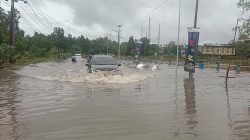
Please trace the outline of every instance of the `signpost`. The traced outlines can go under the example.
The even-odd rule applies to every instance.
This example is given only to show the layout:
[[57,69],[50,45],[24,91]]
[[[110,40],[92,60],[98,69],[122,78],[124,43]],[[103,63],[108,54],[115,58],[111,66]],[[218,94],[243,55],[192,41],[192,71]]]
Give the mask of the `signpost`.
[[142,44],[140,43],[136,43],[135,46],[135,51],[137,55],[141,55],[142,52],[144,48]]
[[195,71],[196,61],[196,51],[198,47],[199,37],[200,30],[199,28],[195,28],[191,27],[189,28],[188,29],[188,47],[186,53],[186,59],[184,69],[185,71],[189,72],[189,77],[193,77],[192,76]]

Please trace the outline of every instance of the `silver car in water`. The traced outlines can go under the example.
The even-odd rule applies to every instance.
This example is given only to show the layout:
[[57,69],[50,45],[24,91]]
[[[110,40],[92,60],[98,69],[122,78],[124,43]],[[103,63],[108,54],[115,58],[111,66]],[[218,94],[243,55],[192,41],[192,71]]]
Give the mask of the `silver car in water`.
[[88,66],[88,72],[91,73],[97,72],[100,71],[118,71],[119,66],[121,66],[121,64],[118,64],[112,56],[108,55],[93,55],[90,61],[86,66]]

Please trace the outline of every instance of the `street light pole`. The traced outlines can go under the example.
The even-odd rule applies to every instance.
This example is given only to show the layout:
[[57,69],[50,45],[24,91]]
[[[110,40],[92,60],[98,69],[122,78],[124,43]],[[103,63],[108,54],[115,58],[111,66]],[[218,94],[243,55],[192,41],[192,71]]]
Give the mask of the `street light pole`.
[[239,17],[238,16],[237,21],[235,29],[233,42],[235,44],[237,32],[238,25],[239,21]]
[[199,0],[196,0],[196,4],[195,13],[194,26],[195,29],[197,26],[197,22],[198,8]]
[[[10,46],[15,46],[15,40],[16,26],[18,26],[14,23],[16,22],[15,19],[16,21],[15,6],[15,2],[22,1],[26,4],[27,4],[27,1],[25,0],[11,0],[11,5],[10,20],[10,43],[9,41]],[[9,0],[5,0],[7,1]]]
[[108,48],[109,46],[107,41],[106,48],[106,53],[108,56]]
[[180,40],[179,42],[180,38],[180,22],[181,18],[180,20],[181,12],[181,0],[179,0],[179,11],[178,24],[178,31],[177,44],[177,51],[176,56],[177,54],[176,65],[176,72],[177,70],[179,63],[178,65],[179,61],[179,48]]
[[10,26],[10,45],[13,46],[15,45],[15,25],[14,27],[15,23],[14,25],[15,21],[15,11],[14,4],[14,0],[11,0],[11,11],[10,15],[11,13]]
[[121,30],[119,29],[121,29],[121,25],[118,25],[118,58],[120,61],[120,34]]
[[[198,12],[198,8],[199,0],[196,0],[196,4],[195,13],[194,24],[194,28],[197,28],[197,20]],[[193,73],[191,72],[189,72],[189,78],[192,78],[193,77]],[[196,53],[198,52],[196,51],[197,49],[196,47],[195,53],[195,57],[198,55]]]
[[148,37],[150,43],[151,40],[151,18],[149,16],[149,22],[148,33]]
[[159,23],[158,37],[158,47],[156,52],[158,56],[159,52],[160,44],[160,37],[161,33],[160,30],[161,32],[161,27]]

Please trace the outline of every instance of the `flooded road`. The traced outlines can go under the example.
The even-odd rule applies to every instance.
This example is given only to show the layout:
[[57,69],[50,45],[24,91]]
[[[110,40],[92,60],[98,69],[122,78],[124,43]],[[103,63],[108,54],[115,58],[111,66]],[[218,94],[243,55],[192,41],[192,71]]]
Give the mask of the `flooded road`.
[[235,77],[225,86],[225,79],[218,77],[226,74],[225,70],[218,73],[214,70],[210,69],[202,70],[197,70],[194,79],[188,79],[188,73],[183,71],[183,67],[180,66],[176,75],[175,66],[161,65],[159,71],[143,70],[138,70],[124,66],[121,67],[121,72],[116,74],[104,73],[87,74],[87,71],[83,61],[74,64],[68,61],[58,62],[41,63],[27,66],[13,70],[0,70],[0,139],[3,140],[143,140],[191,140],[195,139],[204,140],[250,140],[250,74],[246,73],[236,74],[232,71],[230,75]]

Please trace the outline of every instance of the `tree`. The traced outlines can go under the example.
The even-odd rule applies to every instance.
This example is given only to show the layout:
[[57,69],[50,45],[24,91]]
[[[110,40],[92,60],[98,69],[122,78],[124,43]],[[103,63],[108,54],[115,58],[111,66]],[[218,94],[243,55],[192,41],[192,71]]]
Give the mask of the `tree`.
[[132,35],[129,39],[129,40],[127,44],[126,55],[133,55],[133,54],[135,47],[136,43],[135,45],[135,41]]
[[9,33],[8,29],[9,27],[8,20],[8,16],[0,6],[0,44],[4,43],[8,43],[9,37]]
[[77,44],[76,42],[77,46],[79,46],[80,47],[81,53],[87,54],[91,53],[88,51],[90,50],[90,46],[89,39],[84,37],[82,34],[81,36],[76,39]]
[[148,51],[149,47],[150,40],[146,38],[141,38],[141,40],[143,48],[143,55],[147,55],[149,53],[147,53],[149,50]]
[[239,0],[238,4],[237,2],[238,7],[244,8],[242,9],[246,11],[250,10],[250,1],[248,0]]
[[[240,34],[248,35],[249,37],[250,33],[250,16],[248,17],[246,18],[248,19],[244,19],[243,25],[239,27]],[[238,7],[243,9],[243,12],[249,12],[250,10],[250,1],[248,0],[239,0],[238,4],[237,2]]]
[[67,45],[65,43],[66,41],[64,40],[66,40],[64,36],[64,29],[60,27],[54,27],[54,30],[52,34],[51,35],[51,36],[53,40],[54,46],[56,46],[58,50],[58,52],[62,52],[60,51],[65,52],[67,49]]
[[158,46],[158,44],[150,44],[150,40],[146,38],[142,38],[141,40],[144,51],[144,55],[146,56],[150,56],[154,55],[157,50]]
[[6,62],[7,62],[9,57],[9,52],[8,54],[9,50],[8,45],[6,44],[0,44],[0,66]]
[[241,56],[243,58],[250,58],[250,41],[246,41],[248,40],[244,41],[238,41],[235,45],[233,44],[229,44],[232,45],[234,48],[235,46],[236,51],[236,55],[239,56]]

